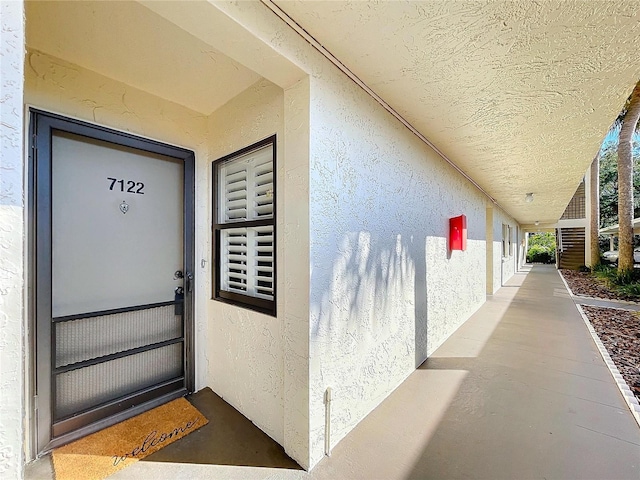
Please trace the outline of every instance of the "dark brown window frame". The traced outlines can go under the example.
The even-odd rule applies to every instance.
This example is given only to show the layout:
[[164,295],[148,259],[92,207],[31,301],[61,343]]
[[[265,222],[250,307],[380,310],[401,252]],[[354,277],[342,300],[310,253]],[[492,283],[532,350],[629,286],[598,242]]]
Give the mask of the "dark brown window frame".
[[[213,260],[212,283],[212,299],[221,302],[252,310],[276,317],[277,289],[277,166],[276,159],[277,155],[276,138],[275,134],[216,160],[212,161],[212,187],[213,191],[212,200],[212,256]],[[228,223],[219,223],[219,166],[224,163],[235,158],[268,145],[272,145],[273,179],[273,215],[271,219],[240,221]],[[220,235],[222,230],[234,228],[265,226],[273,225],[273,301],[221,289],[221,249]]]

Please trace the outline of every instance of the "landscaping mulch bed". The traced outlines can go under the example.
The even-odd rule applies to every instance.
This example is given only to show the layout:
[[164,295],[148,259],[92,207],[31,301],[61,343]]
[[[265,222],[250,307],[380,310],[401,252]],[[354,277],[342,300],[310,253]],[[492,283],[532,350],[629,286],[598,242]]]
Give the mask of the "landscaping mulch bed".
[[626,295],[612,290],[606,285],[604,281],[596,278],[589,273],[581,272],[572,270],[562,269],[560,271],[565,279],[574,295],[582,295],[592,297],[612,300],[633,301],[638,302],[638,297]]
[[631,311],[582,305],[584,311],[600,339],[605,346],[617,368],[627,384],[636,397],[640,402],[640,313]]
[[[640,313],[628,310],[582,305],[583,310],[625,381],[638,400],[640,401]],[[563,269],[561,272],[574,295],[581,295],[609,300],[638,301],[637,297],[629,296],[610,290],[602,280],[596,278],[589,273]]]

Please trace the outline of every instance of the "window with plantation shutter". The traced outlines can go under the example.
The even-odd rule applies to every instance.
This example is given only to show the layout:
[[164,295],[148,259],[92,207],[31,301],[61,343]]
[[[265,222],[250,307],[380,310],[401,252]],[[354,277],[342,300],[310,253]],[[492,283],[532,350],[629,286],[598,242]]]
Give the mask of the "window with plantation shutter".
[[512,227],[507,224],[502,224],[502,257],[505,258],[513,255],[513,242],[512,235],[513,237]]
[[214,226],[215,284],[214,295],[216,299],[234,303],[275,315],[275,136],[214,162],[215,220]]

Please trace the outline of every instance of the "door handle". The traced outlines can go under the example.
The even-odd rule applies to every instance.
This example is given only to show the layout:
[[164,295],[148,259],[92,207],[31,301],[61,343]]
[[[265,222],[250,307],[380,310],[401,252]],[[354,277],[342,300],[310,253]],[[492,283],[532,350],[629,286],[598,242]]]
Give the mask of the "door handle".
[[185,280],[186,291],[188,292],[192,292],[193,290],[193,281],[194,277],[192,273],[187,273]]

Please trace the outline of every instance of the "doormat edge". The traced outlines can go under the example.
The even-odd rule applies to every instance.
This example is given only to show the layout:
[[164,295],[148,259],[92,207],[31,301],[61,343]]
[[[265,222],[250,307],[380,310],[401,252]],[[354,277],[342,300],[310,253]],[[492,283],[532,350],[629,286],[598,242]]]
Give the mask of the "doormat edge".
[[56,480],[74,480],[78,478],[100,480],[142,459],[205,426],[209,421],[197,408],[184,398],[178,398],[140,414],[53,450],[51,454],[52,464]]

